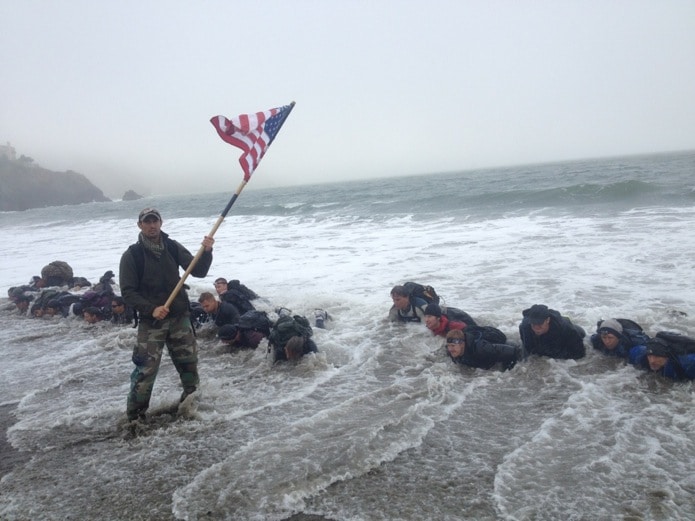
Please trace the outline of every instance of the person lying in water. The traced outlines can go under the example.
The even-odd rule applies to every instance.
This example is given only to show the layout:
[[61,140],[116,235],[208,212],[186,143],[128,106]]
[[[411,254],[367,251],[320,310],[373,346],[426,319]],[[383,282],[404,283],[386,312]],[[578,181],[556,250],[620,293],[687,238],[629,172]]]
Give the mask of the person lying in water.
[[447,333],[446,340],[447,352],[454,363],[482,369],[491,369],[497,366],[503,371],[511,369],[524,358],[522,347],[504,344],[492,344],[473,332],[468,332],[460,330],[452,330]]

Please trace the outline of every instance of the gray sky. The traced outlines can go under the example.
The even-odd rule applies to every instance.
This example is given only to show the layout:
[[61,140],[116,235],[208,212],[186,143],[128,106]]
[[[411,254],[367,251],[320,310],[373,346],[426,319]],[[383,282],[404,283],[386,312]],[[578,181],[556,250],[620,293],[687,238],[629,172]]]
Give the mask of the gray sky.
[[249,183],[249,188],[461,170],[484,167],[695,148],[695,0],[467,1],[463,0],[247,1],[96,1],[0,0],[2,27],[0,34],[0,143],[8,142],[46,168],[82,172],[109,196],[118,198],[130,187],[145,194],[234,191],[243,176],[237,161],[240,151],[220,140],[209,120],[212,116],[256,112],[295,101],[297,105]]

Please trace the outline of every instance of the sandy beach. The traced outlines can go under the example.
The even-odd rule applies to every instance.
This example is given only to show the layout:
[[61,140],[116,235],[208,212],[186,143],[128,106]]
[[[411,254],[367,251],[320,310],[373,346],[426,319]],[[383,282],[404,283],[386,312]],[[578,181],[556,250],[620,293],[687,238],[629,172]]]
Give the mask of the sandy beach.
[[[2,456],[0,459],[0,479],[10,473],[15,467],[28,461],[31,457],[31,453],[18,451],[12,447],[7,438],[7,431],[16,421],[14,414],[16,407],[13,403],[0,406],[0,428],[2,431],[2,436],[0,436],[0,453]],[[300,513],[287,518],[287,521],[326,521],[327,517],[310,515]]]
[[2,454],[2,458],[0,458],[0,479],[6,475],[17,465],[29,460],[31,455],[18,451],[11,446],[7,439],[7,431],[15,422],[14,411],[17,407],[12,404],[8,404],[0,406],[0,428],[2,431],[2,436],[0,436],[0,454]]

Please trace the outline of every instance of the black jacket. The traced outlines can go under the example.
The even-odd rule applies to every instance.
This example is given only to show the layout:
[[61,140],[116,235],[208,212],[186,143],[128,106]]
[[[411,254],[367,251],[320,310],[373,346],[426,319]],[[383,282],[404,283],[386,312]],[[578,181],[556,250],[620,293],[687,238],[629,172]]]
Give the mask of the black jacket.
[[562,317],[558,311],[550,309],[550,327],[547,333],[539,336],[535,335],[531,328],[530,318],[524,317],[520,324],[519,329],[521,340],[527,353],[540,355],[558,359],[578,359],[585,356],[585,348],[583,339],[586,335],[582,328],[574,324],[567,317]]
[[481,338],[477,338],[473,333],[464,333],[465,341],[465,349],[463,354],[458,357],[454,357],[450,356],[455,363],[483,369],[490,369],[499,364],[502,370],[508,370],[514,367],[518,361],[523,360],[523,351],[521,347],[504,344],[492,344]]
[[223,301],[219,302],[217,311],[212,317],[216,326],[220,327],[227,324],[233,325],[238,324],[240,316],[239,312],[235,306],[228,302]]
[[[119,274],[119,281],[122,296],[126,303],[138,311],[141,318],[152,319],[152,313],[156,307],[163,306],[180,280],[179,266],[186,270],[193,259],[193,255],[178,242],[173,241],[178,259],[173,257],[167,246],[158,259],[143,246],[144,261],[142,277],[138,273],[138,266],[130,247],[121,256]],[[185,289],[181,288],[170,307],[170,316],[177,316],[189,312],[189,302]],[[212,252],[204,252],[191,272],[194,277],[205,277],[212,263]],[[166,233],[161,232],[162,241],[171,240]]]

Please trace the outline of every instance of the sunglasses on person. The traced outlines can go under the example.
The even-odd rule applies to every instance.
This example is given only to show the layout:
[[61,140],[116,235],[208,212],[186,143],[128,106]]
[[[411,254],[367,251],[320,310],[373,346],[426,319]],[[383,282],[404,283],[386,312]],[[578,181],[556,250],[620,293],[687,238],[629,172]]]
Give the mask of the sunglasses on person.
[[450,338],[448,339],[447,340],[447,344],[461,344],[465,343],[465,339],[463,338]]

